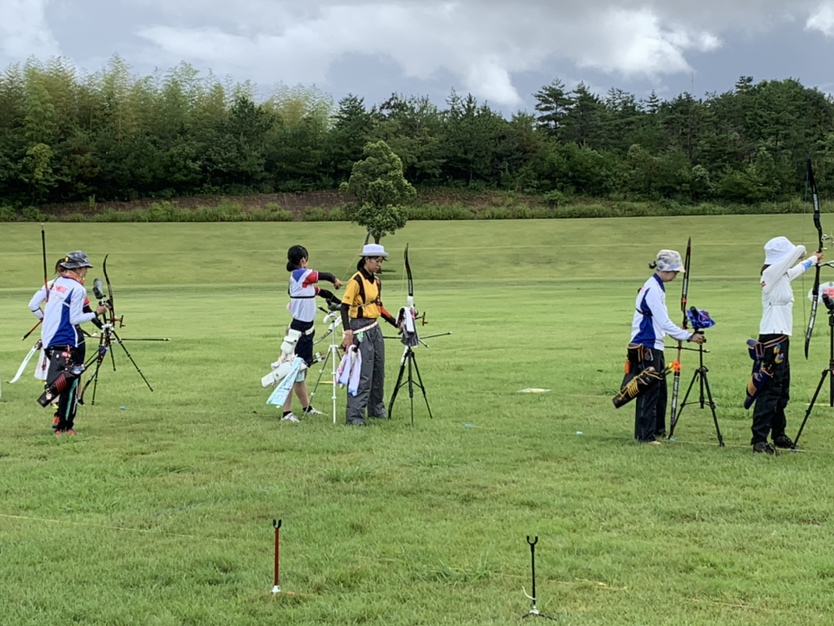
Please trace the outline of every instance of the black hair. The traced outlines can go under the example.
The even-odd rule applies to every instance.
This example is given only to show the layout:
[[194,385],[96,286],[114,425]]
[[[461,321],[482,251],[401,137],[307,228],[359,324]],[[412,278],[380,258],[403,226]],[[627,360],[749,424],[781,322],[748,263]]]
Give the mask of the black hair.
[[357,270],[362,270],[365,266],[365,262],[367,258],[385,258],[380,255],[381,256],[361,256],[356,266]]
[[288,261],[287,266],[287,271],[291,272],[299,267],[302,259],[309,258],[308,252],[306,248],[300,245],[295,245],[290,248],[287,253]]

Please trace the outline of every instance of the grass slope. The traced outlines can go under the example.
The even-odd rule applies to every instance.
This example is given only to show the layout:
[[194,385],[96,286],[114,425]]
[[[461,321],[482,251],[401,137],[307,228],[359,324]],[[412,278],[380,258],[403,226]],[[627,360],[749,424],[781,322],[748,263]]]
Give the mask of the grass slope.
[[[749,453],[750,414],[740,407],[750,364],[743,342],[757,331],[760,307],[757,280],[764,240],[781,233],[814,247],[809,216],[724,216],[711,218],[482,222],[414,222],[384,243],[392,254],[384,275],[386,305],[394,310],[405,298],[401,249],[409,242],[417,306],[429,312],[424,334],[453,331],[419,349],[417,358],[435,418],[430,420],[418,391],[410,426],[408,393],[401,389],[392,420],[359,429],[343,427],[344,391],[339,391],[338,426],[327,416],[282,424],[258,382],[276,355],[285,323],[285,250],[297,242],[309,247],[312,267],[349,277],[363,236],[356,227],[332,223],[48,225],[49,261],[76,247],[88,251],[97,267],[106,252],[124,338],[170,337],[172,342],[125,342],[155,389],[149,393],[119,347],[115,348],[117,371],[102,369],[95,405],[80,408],[77,438],[54,439],[31,373],[14,385],[5,384],[30,346],[19,339],[33,321],[25,306],[42,277],[37,224],[5,224],[0,231],[0,255],[5,271],[0,293],[0,433],[0,616],[9,624],[508,624],[529,609],[530,555],[525,536],[537,536],[538,608],[567,624],[820,624],[831,614],[834,425],[825,391],[803,434],[803,452],[763,458]],[[718,325],[709,331],[707,366],[726,448],[718,448],[709,410],[698,407],[696,388],[678,423],[676,442],[653,448],[632,443],[633,406],[615,412],[610,401],[619,383],[636,290],[650,273],[646,265],[663,246],[683,250],[689,234],[694,239],[689,303],[709,310]],[[793,436],[828,358],[826,314],[820,310],[809,362],[802,359],[803,284],[797,281],[790,432]],[[272,597],[272,518],[282,517],[282,589],[296,593]],[[401,345],[388,343],[388,393],[393,388]],[[682,381],[685,390],[698,359],[685,352]],[[316,405],[329,411],[330,388],[321,386]],[[679,281],[666,292],[670,310],[677,308]],[[549,394],[518,394],[525,387],[549,388]]]

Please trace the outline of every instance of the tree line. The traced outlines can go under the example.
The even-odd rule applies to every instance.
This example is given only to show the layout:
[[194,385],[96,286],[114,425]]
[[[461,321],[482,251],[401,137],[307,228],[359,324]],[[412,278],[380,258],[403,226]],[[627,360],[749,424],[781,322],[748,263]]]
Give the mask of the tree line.
[[582,83],[570,90],[558,78],[536,92],[533,112],[520,111],[508,118],[475,97],[452,92],[442,107],[425,97],[394,94],[382,103],[367,105],[362,97],[350,94],[337,102],[316,88],[280,86],[259,101],[254,86],[204,75],[185,63],[165,72],[137,78],[122,59],[114,56],[100,72],[83,75],[64,59],[9,65],[0,77],[0,205],[19,207],[59,203],[334,189],[347,180],[366,143],[384,141],[402,161],[405,178],[413,185],[511,190],[542,195],[556,203],[578,197],[689,202],[757,203],[783,200],[803,193],[805,156],[812,153],[821,195],[834,190],[825,173],[834,171],[834,101],[826,94],[792,79],[759,81],[743,75],[730,90],[698,98],[687,92],[664,101],[654,93],[642,99],[614,87],[601,97]]

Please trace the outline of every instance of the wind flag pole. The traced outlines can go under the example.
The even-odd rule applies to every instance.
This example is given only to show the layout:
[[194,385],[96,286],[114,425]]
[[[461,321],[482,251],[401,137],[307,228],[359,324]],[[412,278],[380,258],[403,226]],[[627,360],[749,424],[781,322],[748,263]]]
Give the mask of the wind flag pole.
[[272,594],[281,593],[280,584],[279,566],[280,562],[280,529],[282,522],[281,518],[277,520],[273,519],[273,526],[275,531],[274,538],[274,585],[272,590]]

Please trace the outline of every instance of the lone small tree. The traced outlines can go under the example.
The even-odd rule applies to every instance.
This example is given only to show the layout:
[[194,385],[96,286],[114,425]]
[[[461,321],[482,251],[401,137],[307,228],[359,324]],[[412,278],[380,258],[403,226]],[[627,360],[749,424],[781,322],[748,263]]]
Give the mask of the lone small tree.
[[366,143],[363,150],[363,159],[354,163],[349,181],[340,186],[341,192],[350,196],[355,200],[346,207],[346,215],[352,221],[367,229],[378,244],[384,235],[392,234],[405,225],[407,221],[406,207],[416,196],[416,189],[404,178],[402,161],[384,141]]

